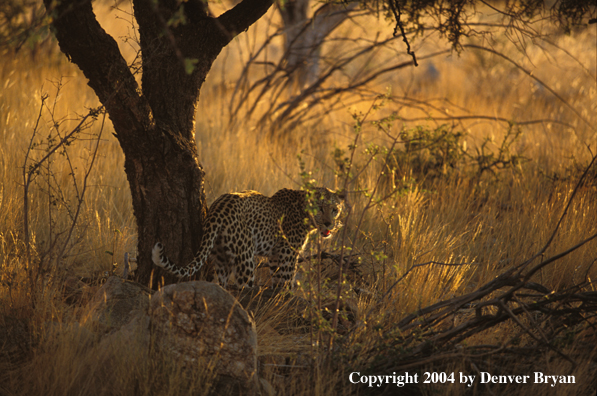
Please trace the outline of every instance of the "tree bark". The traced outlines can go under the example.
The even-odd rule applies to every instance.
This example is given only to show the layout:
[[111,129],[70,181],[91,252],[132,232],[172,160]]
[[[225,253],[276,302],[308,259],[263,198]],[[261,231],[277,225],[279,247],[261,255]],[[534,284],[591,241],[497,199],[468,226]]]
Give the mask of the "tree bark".
[[[114,126],[115,134],[125,155],[125,170],[130,187],[134,212],[138,230],[138,260],[137,281],[156,287],[156,281],[163,276],[167,284],[173,282],[175,278],[161,272],[151,263],[151,248],[159,240],[168,248],[170,257],[182,264],[191,260],[201,241],[203,224],[207,208],[204,191],[204,172],[198,160],[194,132],[195,111],[200,89],[216,57],[232,38],[258,20],[271,5],[272,0],[245,0],[217,18],[211,17],[203,0],[190,0],[184,3],[173,0],[133,0],[135,16],[139,25],[140,45],[142,53],[142,92],[113,39],[106,33],[96,20],[90,0],[44,0],[44,4],[53,17],[52,24],[61,49],[82,70],[107,112]],[[182,16],[185,22],[177,24],[172,22]]]

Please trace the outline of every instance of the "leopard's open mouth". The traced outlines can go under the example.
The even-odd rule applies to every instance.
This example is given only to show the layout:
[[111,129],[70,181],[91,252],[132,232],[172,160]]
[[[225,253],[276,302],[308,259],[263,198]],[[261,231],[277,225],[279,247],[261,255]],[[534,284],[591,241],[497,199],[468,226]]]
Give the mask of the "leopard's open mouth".
[[321,230],[321,235],[325,238],[327,238],[331,236],[331,231],[329,230]]

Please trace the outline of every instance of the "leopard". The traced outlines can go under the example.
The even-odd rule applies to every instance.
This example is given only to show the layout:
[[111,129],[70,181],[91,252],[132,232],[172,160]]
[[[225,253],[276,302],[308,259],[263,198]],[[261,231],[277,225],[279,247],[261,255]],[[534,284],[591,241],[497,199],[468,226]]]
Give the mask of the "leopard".
[[338,218],[347,206],[346,193],[333,191],[324,187],[314,187],[308,190],[281,189],[269,198],[256,191],[244,191],[237,193],[229,193],[222,195],[214,201],[208,210],[198,251],[191,262],[182,267],[177,266],[165,254],[165,247],[158,241],[152,249],[152,260],[154,264],[181,278],[190,277],[199,272],[208,259],[214,263],[218,284],[227,288],[229,276],[233,273],[237,288],[254,287],[255,279],[255,256],[266,257],[272,281],[272,286],[277,287],[293,286],[300,252],[304,249],[308,241],[308,236],[317,230],[323,238],[330,238],[342,225]]

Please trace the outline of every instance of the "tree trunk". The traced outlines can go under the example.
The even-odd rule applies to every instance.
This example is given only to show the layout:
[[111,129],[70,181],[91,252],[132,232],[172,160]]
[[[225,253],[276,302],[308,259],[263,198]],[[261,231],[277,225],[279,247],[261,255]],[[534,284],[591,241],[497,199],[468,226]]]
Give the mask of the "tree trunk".
[[285,29],[285,36],[284,47],[288,73],[292,79],[291,87],[301,92],[304,88],[318,79],[322,45],[325,40],[350,14],[358,6],[358,2],[348,2],[344,4],[324,4],[315,11],[313,17],[308,17],[309,4],[310,0],[287,0],[282,3],[278,2],[278,8],[283,20]]
[[[234,36],[247,28],[264,14],[271,5],[271,0],[245,0],[217,18],[209,16],[206,3],[201,0],[190,0],[184,3],[173,0],[133,0],[134,10],[139,28],[143,75],[141,93],[134,77],[122,56],[114,39],[105,32],[96,20],[90,0],[43,0],[53,19],[52,23],[61,49],[83,72],[108,113],[125,156],[125,171],[130,185],[133,207],[138,229],[138,262],[137,281],[155,287],[157,279],[163,276],[167,284],[176,280],[151,264],[151,248],[159,240],[167,247],[169,256],[183,265],[191,260],[201,241],[203,224],[207,207],[203,188],[204,172],[198,160],[194,135],[194,117],[200,89],[216,57]],[[172,22],[184,14],[186,22],[178,24]]]
[[151,251],[156,241],[163,241],[169,252],[181,264],[190,261],[194,253],[198,248],[202,235],[202,225],[205,218],[207,207],[203,188],[204,173],[197,159],[194,139],[184,140],[171,131],[167,125],[163,130],[152,129],[149,134],[156,135],[157,139],[139,141],[137,146],[125,148],[125,169],[131,190],[134,214],[137,221],[138,235],[138,261],[137,280],[144,285],[153,277],[152,287],[162,275],[166,284],[175,281],[174,277],[153,266],[151,262]]

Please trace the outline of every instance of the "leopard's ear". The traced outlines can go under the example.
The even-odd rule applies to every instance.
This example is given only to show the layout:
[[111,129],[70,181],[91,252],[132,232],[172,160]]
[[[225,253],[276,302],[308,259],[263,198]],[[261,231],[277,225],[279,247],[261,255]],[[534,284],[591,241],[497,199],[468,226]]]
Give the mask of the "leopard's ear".
[[335,194],[337,198],[341,201],[343,209],[343,212],[352,210],[351,206],[348,201],[347,197],[348,195],[347,191],[342,190],[338,190]]

